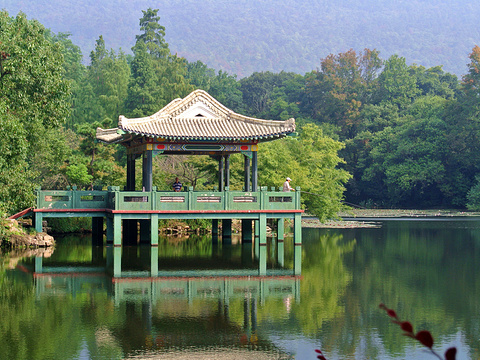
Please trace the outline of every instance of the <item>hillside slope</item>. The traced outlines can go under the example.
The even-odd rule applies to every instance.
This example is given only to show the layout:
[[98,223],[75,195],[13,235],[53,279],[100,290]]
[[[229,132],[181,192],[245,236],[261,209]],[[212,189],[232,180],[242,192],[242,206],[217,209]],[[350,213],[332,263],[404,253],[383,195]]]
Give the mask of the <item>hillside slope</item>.
[[166,28],[166,38],[172,51],[192,61],[201,60],[209,66],[241,77],[250,75],[253,71],[291,71],[303,74],[318,67],[321,59],[331,53],[343,52],[350,49],[361,50],[367,48],[379,50],[381,57],[385,59],[395,53],[406,58],[408,64],[415,63],[428,67],[444,64],[444,70],[459,75],[466,73],[467,56],[474,46],[480,42],[480,29],[477,22],[480,17],[480,3],[463,0],[425,0],[399,1],[365,0],[360,2],[348,0],[308,0],[300,2],[295,0],[174,0],[153,2],[144,0],[78,0],[0,0],[0,8],[8,11],[12,17],[22,10],[29,19],[35,18],[55,32],[67,32],[72,34],[72,41],[81,47],[86,60],[99,35],[103,35],[108,48],[123,49],[128,54],[135,41],[135,35],[140,32],[138,23],[143,11],[150,7],[160,9],[161,22]]

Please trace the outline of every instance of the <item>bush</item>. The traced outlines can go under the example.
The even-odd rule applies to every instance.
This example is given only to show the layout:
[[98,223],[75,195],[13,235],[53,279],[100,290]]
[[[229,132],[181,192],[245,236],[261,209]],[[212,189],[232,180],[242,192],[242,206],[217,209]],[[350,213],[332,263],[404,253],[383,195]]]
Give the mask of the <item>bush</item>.
[[47,221],[52,233],[79,233],[89,231],[91,231],[92,226],[92,222],[91,218],[85,217],[77,217],[75,218],[49,218]]
[[468,191],[467,196],[467,209],[471,210],[472,211],[480,211],[480,176],[476,177],[477,184],[475,185]]

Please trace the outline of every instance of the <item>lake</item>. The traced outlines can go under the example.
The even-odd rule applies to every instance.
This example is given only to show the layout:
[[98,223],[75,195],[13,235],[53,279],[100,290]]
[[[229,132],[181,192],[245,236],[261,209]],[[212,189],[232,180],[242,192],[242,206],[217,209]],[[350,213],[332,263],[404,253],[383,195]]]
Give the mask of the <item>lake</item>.
[[376,228],[303,229],[303,246],[295,247],[291,238],[287,236],[283,245],[269,239],[267,248],[260,249],[234,241],[231,246],[213,245],[210,236],[191,236],[187,239],[168,237],[161,238],[158,247],[92,247],[89,237],[72,236],[57,238],[57,248],[41,253],[5,255],[0,274],[0,336],[2,340],[0,359],[316,359],[315,349],[321,349],[327,359],[436,359],[421,344],[403,335],[401,330],[379,307],[380,302],[396,311],[400,319],[411,321],[415,332],[428,329],[434,337],[433,349],[442,356],[447,348],[454,346],[458,348],[457,359],[480,359],[480,255],[480,217],[454,218],[378,219]]

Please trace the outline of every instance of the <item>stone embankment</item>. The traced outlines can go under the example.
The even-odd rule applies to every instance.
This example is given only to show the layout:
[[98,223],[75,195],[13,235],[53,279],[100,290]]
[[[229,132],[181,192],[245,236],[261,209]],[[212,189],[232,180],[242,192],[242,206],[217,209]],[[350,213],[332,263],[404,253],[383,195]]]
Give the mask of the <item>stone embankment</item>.
[[42,232],[34,234],[28,234],[25,230],[16,220],[6,219],[1,219],[0,225],[3,229],[0,229],[0,246],[8,248],[42,248],[54,246],[55,242],[54,238],[46,233]]

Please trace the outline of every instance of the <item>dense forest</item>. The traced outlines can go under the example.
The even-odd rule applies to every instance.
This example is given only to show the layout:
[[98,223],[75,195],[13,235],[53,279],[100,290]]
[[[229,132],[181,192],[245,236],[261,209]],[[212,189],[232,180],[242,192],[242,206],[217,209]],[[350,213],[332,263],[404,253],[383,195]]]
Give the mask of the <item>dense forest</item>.
[[[333,216],[340,208],[341,200],[368,207],[451,208],[478,209],[480,202],[480,141],[479,137],[480,47],[474,46],[469,56],[468,70],[461,79],[437,66],[408,65],[404,57],[395,54],[383,60],[379,51],[373,49],[353,50],[329,55],[322,59],[319,68],[302,75],[291,72],[257,72],[241,79],[222,70],[216,71],[200,61],[189,61],[171,52],[157,10],[144,10],[131,55],[107,48],[103,36],[98,38],[89,56],[89,65],[83,65],[81,49],[71,41],[69,34],[54,33],[35,20],[28,20],[24,13],[11,17],[6,11],[0,12],[0,125],[4,133],[0,143],[0,211],[10,214],[33,204],[35,187],[58,188],[74,185],[85,188],[125,184],[125,155],[121,147],[105,146],[95,141],[95,128],[115,127],[119,114],[129,117],[150,116],[175,98],[183,97],[196,88],[204,89],[226,106],[239,113],[264,119],[297,119],[298,137],[261,144],[259,159],[259,185],[280,186],[286,174],[293,178],[292,186],[302,186],[304,206],[323,220]],[[212,188],[215,183],[216,164],[208,157],[178,157],[157,156],[155,160],[154,185],[169,189],[173,174],[197,189]],[[240,158],[232,158],[232,188],[241,187],[243,165]]]
[[94,47],[94,42],[100,35],[104,36],[107,48],[122,49],[129,55],[135,42],[141,11],[151,7],[160,8],[161,23],[167,28],[165,37],[173,53],[192,61],[200,60],[212,68],[234,74],[240,78],[251,75],[254,71],[291,72],[303,74],[319,67],[321,58],[353,49],[360,51],[365,48],[376,49],[386,58],[396,53],[406,58],[408,64],[420,64],[428,68],[441,64],[445,70],[459,76],[465,73],[468,54],[480,37],[478,22],[480,15],[480,3],[464,0],[413,0],[409,1],[353,0],[269,0],[175,0],[156,2],[148,0],[104,0],[100,1],[86,0],[77,1],[65,0],[0,0],[0,10],[4,9],[13,16],[22,11],[56,33],[72,33],[71,39],[87,56]]

